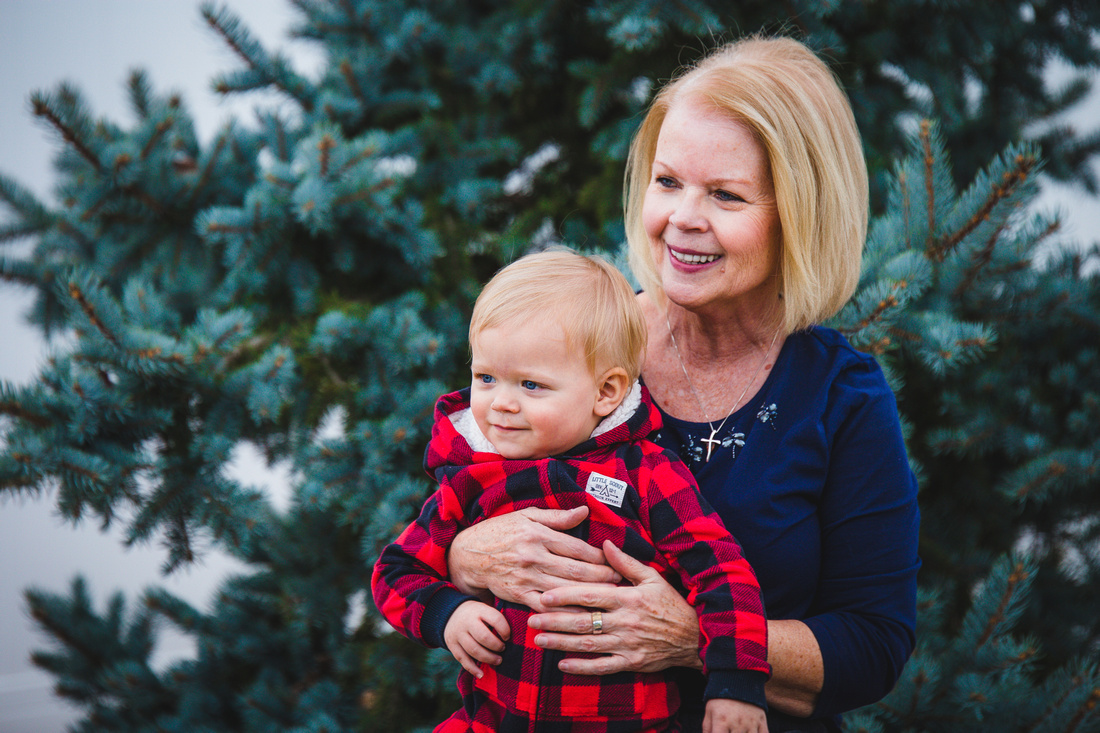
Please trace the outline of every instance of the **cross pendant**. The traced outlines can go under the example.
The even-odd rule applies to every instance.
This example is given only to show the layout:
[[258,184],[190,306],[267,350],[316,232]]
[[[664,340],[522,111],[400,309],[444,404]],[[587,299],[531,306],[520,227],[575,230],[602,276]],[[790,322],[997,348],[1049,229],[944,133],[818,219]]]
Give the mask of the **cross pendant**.
[[709,437],[700,441],[707,444],[707,453],[705,461],[709,461],[714,447],[721,444],[720,440],[714,439],[718,429],[712,428],[711,433]]

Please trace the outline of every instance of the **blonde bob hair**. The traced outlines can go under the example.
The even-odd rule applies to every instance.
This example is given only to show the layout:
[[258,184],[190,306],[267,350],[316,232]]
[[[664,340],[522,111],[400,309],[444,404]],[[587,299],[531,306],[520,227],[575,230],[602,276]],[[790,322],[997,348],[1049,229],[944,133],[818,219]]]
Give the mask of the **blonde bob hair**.
[[470,345],[482,331],[504,325],[529,325],[539,317],[552,317],[563,329],[568,347],[581,350],[594,377],[611,367],[623,367],[632,383],[639,377],[644,361],[647,337],[646,323],[635,294],[623,274],[603,258],[593,255],[581,255],[562,247],[522,257],[499,271],[484,287],[475,303],[469,330]]
[[[868,178],[860,138],[848,99],[830,69],[805,45],[789,38],[749,37],[718,48],[664,86],[656,96],[631,145],[625,174],[624,207],[631,268],[646,292],[662,293],[653,253],[642,222],[642,205],[650,181],[659,133],[670,107],[684,97],[707,100],[718,110],[750,128],[768,157],[782,234],[778,276],[783,306],[783,325],[786,333],[804,329],[833,315],[849,300],[858,282],[868,217]],[[664,297],[654,297],[654,302],[663,305]]]

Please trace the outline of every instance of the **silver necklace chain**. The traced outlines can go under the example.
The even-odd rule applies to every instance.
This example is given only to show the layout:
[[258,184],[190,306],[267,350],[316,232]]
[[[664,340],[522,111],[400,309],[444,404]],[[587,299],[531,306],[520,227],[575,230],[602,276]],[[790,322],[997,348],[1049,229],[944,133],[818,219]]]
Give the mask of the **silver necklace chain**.
[[722,442],[715,437],[732,414],[736,412],[742,400],[757,378],[765,365],[776,340],[780,329],[777,328],[760,364],[747,384],[729,411],[718,426],[714,427],[688,373],[671,326],[667,309],[665,313],[666,325],[679,363],[688,386],[711,431],[709,437],[700,441],[707,444],[707,453],[705,461],[709,461],[714,447]]

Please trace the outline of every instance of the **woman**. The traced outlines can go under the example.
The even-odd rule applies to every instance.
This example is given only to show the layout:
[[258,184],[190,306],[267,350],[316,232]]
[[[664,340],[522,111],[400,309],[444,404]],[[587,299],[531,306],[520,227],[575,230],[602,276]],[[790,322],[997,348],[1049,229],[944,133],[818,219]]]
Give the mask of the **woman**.
[[[765,592],[772,677],[767,686],[770,730],[839,730],[837,714],[881,698],[894,684],[914,644],[918,517],[915,480],[907,464],[894,398],[873,358],[854,351],[837,332],[814,326],[839,310],[856,286],[867,219],[867,176],[858,134],[846,97],[825,65],[803,45],[790,39],[746,39],[720,49],[660,91],[638,132],[627,163],[626,231],[650,336],[643,378],[665,420],[658,441],[684,458],[708,499],[741,544]],[[466,593],[488,592],[535,607],[536,643],[554,650],[603,652],[598,659],[563,658],[562,670],[584,674],[699,666],[697,618],[676,589],[610,546],[606,556],[563,532],[583,520],[583,509],[570,512],[531,512],[483,522],[458,535],[447,560],[452,579]],[[698,729],[700,720],[685,708],[684,730]],[[598,636],[592,611],[602,612]],[[685,689],[695,680],[685,671]]]

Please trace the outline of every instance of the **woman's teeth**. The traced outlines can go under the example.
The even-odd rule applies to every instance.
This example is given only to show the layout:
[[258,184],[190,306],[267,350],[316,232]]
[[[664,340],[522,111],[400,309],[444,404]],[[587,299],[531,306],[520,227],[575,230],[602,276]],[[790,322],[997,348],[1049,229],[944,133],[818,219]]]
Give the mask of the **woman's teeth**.
[[703,264],[715,261],[720,257],[717,255],[698,255],[682,253],[670,249],[671,256],[678,261],[687,264]]

